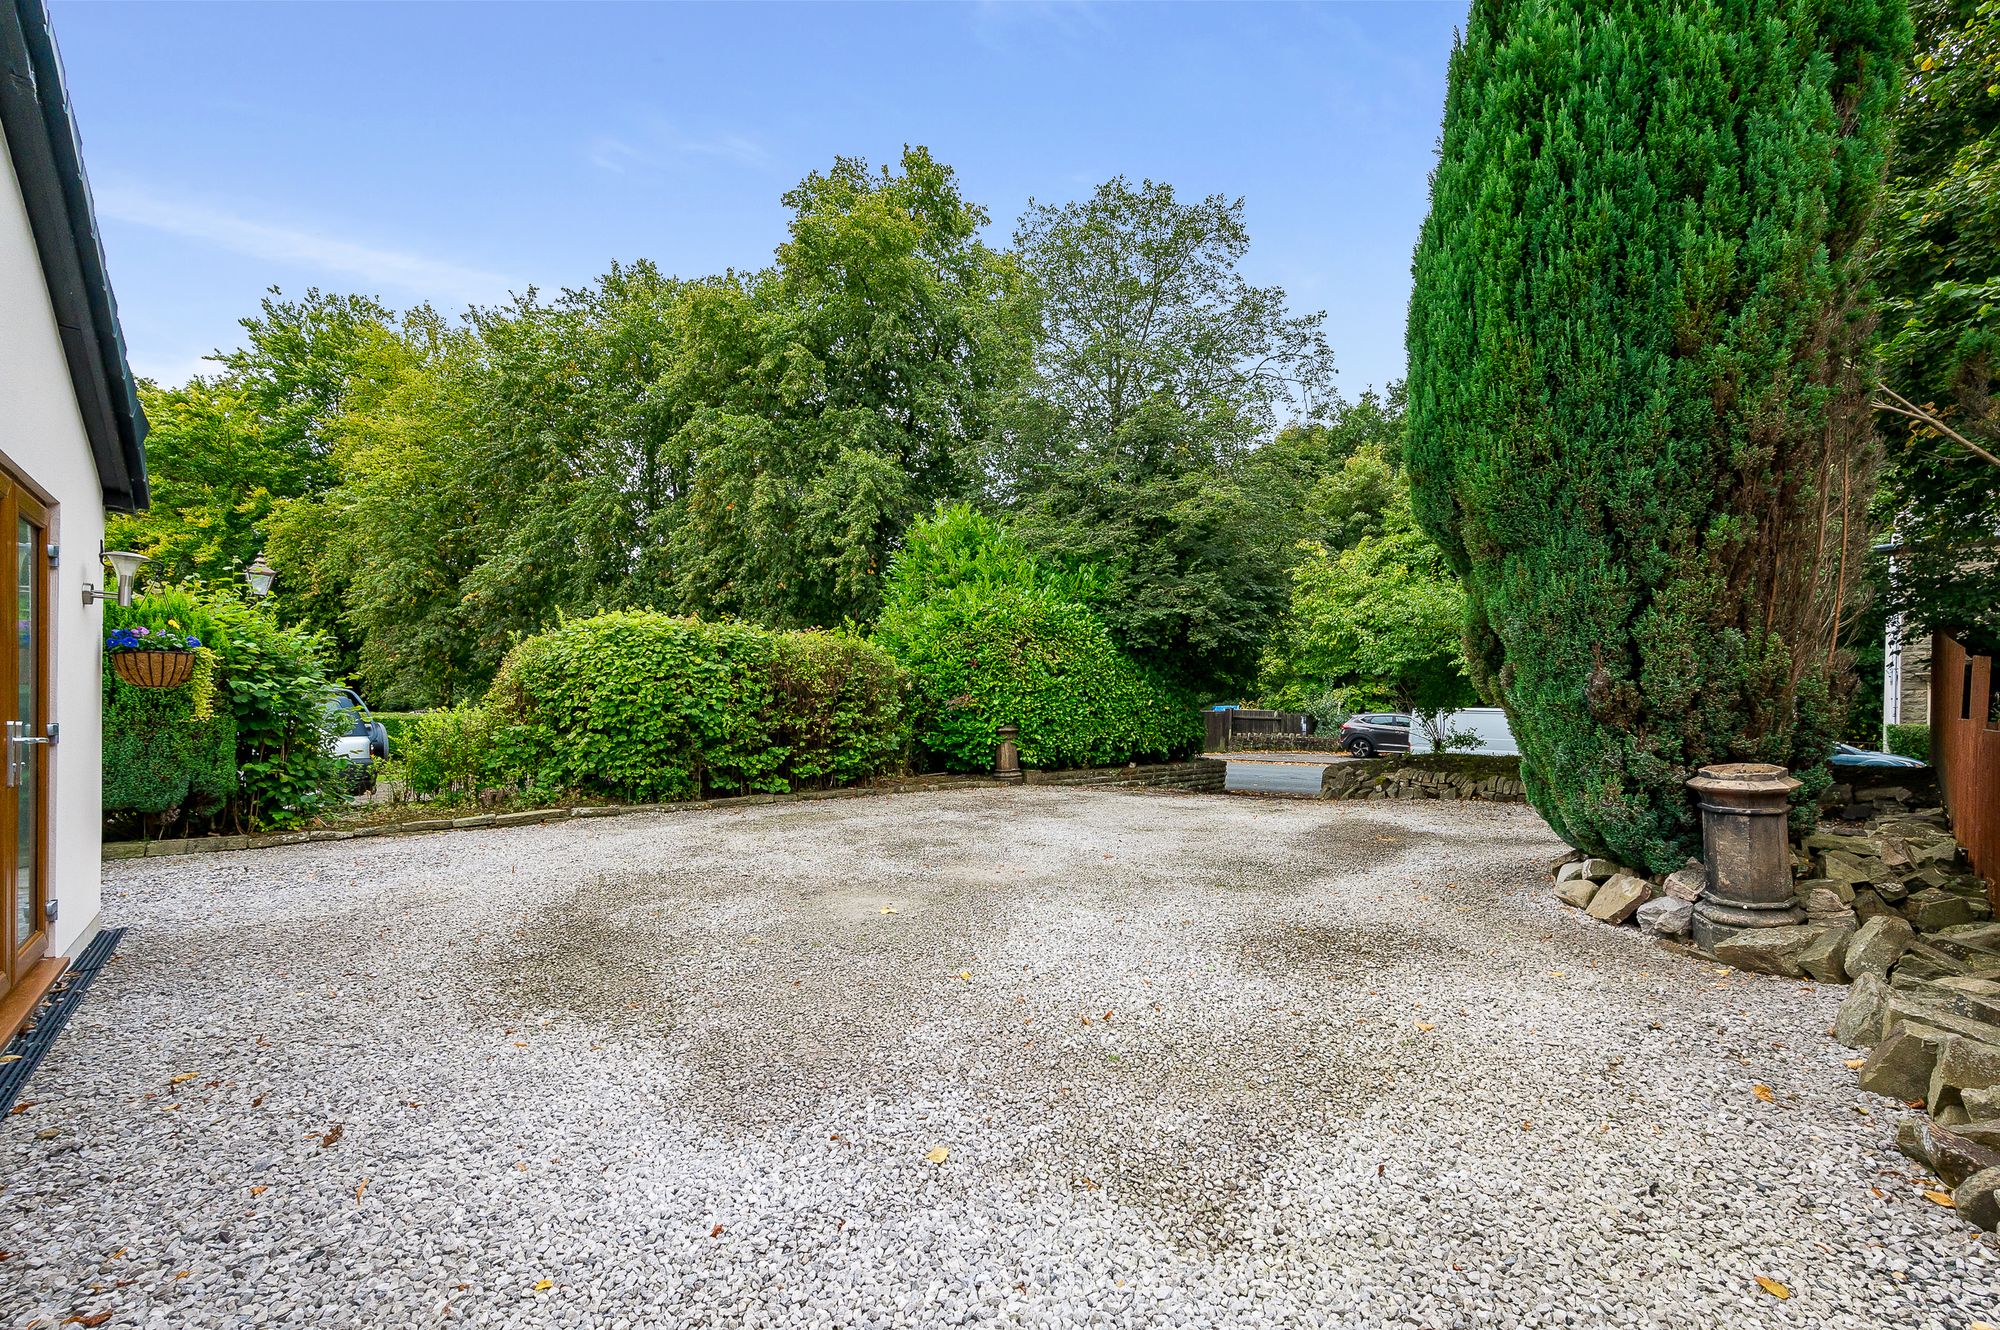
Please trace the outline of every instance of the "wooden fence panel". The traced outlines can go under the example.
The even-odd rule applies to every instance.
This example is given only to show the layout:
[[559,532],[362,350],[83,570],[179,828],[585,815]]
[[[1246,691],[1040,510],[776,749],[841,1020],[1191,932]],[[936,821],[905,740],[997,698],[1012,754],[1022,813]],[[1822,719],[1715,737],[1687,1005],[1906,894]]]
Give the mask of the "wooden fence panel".
[[1972,656],[1948,637],[1939,634],[1933,641],[1931,717],[1933,763],[1956,836],[1966,850],[1975,870],[1987,879],[1989,900],[2000,908],[2000,807],[2000,696],[1993,658]]

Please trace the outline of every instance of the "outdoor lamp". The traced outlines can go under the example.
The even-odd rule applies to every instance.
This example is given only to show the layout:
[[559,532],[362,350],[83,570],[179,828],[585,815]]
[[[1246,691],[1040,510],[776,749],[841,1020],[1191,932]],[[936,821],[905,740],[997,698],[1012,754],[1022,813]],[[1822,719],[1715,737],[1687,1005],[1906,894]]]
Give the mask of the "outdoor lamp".
[[261,598],[269,595],[276,570],[268,565],[261,555],[243,573],[249,592],[254,597]]
[[115,593],[100,590],[86,583],[83,588],[83,598],[86,605],[97,601],[114,599],[122,607],[128,607],[133,603],[135,581],[139,566],[148,561],[147,557],[131,551],[112,551],[100,550],[101,560],[110,565],[114,573],[116,589]]

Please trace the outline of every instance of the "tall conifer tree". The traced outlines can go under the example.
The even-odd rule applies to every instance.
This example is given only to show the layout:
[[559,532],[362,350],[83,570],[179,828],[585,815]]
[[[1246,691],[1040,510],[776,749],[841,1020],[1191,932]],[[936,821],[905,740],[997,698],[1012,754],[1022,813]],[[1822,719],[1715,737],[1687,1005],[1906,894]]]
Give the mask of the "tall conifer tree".
[[1884,169],[1884,121],[1911,38],[1902,0],[1476,0],[1452,62],[1431,210],[1417,250],[1410,324],[1409,462],[1420,520],[1468,586],[1468,651],[1479,687],[1509,710],[1532,802],[1571,844],[1654,869],[1674,868],[1697,841],[1684,781],[1705,763],[1742,759],[1786,763],[1809,777],[1803,798],[1820,789],[1842,667],[1833,647],[1839,618],[1854,605],[1873,469],[1861,363],[1869,326],[1861,249]]

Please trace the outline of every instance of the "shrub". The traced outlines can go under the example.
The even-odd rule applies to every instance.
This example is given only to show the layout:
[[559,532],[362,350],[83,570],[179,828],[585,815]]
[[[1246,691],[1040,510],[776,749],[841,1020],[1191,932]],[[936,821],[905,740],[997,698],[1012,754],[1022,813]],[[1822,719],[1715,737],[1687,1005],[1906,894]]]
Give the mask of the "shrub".
[[1100,583],[1094,569],[1056,569],[1026,553],[997,522],[961,505],[944,509],[911,527],[889,571],[875,638],[911,674],[913,743],[921,759],[958,771],[990,768],[999,724],[1016,724],[1023,763],[1043,767],[1104,764],[1177,755],[1199,744],[1203,725],[1194,701],[1121,653],[1100,619],[1079,600]]
[[212,594],[203,601],[215,623],[222,696],[235,719],[238,778],[235,800],[237,824],[251,828],[282,827],[304,822],[345,797],[344,764],[331,751],[333,727],[327,706],[334,687],[328,673],[330,647],[323,635],[301,626],[282,626],[267,612],[228,595]]
[[1886,727],[1888,752],[1924,761],[1931,762],[1930,739],[1930,730],[1927,725],[1907,724],[1895,724]]
[[399,765],[416,793],[466,792],[484,785],[515,785],[540,794],[576,790],[636,800],[691,798],[713,790],[777,792],[862,779],[894,768],[903,756],[902,674],[886,653],[848,635],[820,632],[775,632],[736,622],[712,623],[651,612],[621,611],[569,622],[515,645],[481,706],[429,715],[411,728]]
[[408,715],[403,724],[391,730],[389,774],[415,794],[449,800],[475,794],[482,788],[507,781],[496,767],[492,715],[483,704],[462,704],[456,707]]
[[1883,174],[1886,118],[1910,38],[1902,1],[1476,0],[1452,62],[1431,205],[1415,258],[1410,318],[1407,458],[1419,518],[1467,586],[1467,656],[1479,690],[1508,709],[1529,800],[1570,844],[1634,865],[1671,870],[1700,845],[1686,780],[1707,762],[1772,761],[1798,769],[1802,815],[1828,781],[1825,763],[1844,683],[1834,635],[1861,577],[1872,478],[1866,386],[1865,234]]
[[912,730],[919,755],[954,771],[990,769],[999,724],[1017,725],[1024,764],[1047,768],[1112,764],[1180,755],[1200,743],[1203,722],[1192,699],[1118,652],[1106,628],[1086,607],[1008,588],[982,588],[948,596],[933,604],[884,615],[875,637],[912,676]]

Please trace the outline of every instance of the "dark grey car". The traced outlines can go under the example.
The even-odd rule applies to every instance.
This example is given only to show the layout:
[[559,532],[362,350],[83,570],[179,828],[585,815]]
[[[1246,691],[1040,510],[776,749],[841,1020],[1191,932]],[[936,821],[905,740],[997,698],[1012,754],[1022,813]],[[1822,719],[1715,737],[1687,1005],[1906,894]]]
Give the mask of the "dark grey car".
[[1375,712],[1354,715],[1342,724],[1339,731],[1341,748],[1358,757],[1369,758],[1379,754],[1410,751],[1410,727],[1413,719],[1407,714]]

